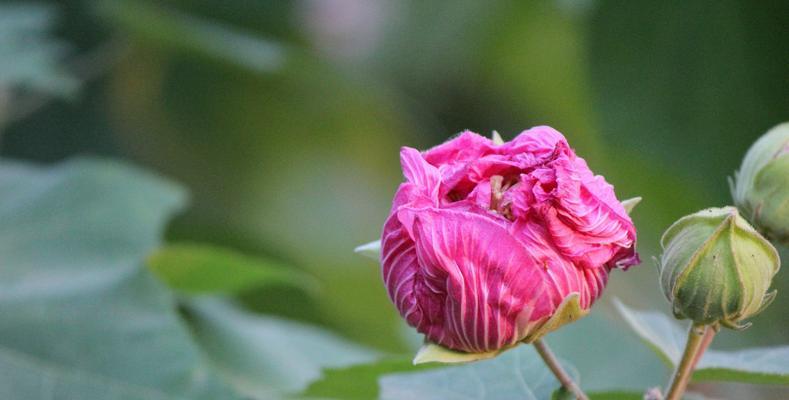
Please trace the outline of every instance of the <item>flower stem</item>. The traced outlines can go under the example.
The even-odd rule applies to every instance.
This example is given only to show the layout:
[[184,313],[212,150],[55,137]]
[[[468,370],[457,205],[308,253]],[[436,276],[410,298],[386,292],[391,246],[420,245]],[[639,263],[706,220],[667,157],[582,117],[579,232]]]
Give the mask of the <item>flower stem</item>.
[[715,335],[719,331],[719,326],[708,326],[704,333],[704,336],[702,340],[702,343],[697,353],[692,362],[692,368],[694,371],[703,355],[711,343]]
[[716,332],[716,328],[706,325],[691,325],[688,333],[688,337],[682,358],[676,368],[672,377],[665,399],[668,400],[680,400],[686,389],[691,377],[692,373],[704,352],[711,342]]
[[558,360],[548,346],[542,339],[537,339],[533,344],[538,353],[551,371],[556,377],[565,389],[571,393],[579,400],[589,400],[588,397],[561,366]]

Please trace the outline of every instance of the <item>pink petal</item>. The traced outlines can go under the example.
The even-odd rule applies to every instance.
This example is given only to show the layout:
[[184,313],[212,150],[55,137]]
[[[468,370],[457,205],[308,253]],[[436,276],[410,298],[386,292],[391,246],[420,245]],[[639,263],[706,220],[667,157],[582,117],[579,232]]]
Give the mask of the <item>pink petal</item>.
[[[506,227],[485,216],[461,211],[429,209],[418,210],[402,209],[398,214],[401,220],[413,221],[412,229],[420,271],[416,279],[417,297],[426,319],[417,328],[432,340],[452,348],[475,352],[493,350],[522,339],[530,322],[547,318],[563,298],[556,287],[548,284],[542,260],[535,259],[527,249],[507,231]],[[424,305],[423,300],[428,298],[429,302]]]
[[415,149],[407,147],[401,148],[400,158],[403,172],[406,179],[420,189],[425,196],[430,199],[436,204],[438,204],[438,193],[441,181],[439,173],[437,168],[425,161],[420,152]]
[[635,230],[629,217],[613,194],[613,188],[600,177],[594,177],[584,163],[580,163],[570,158],[563,158],[551,163],[556,171],[557,194],[555,208],[546,208],[543,217],[556,246],[561,249],[564,255],[580,266],[593,268],[609,264],[622,249],[634,249]]
[[562,254],[561,250],[557,249],[549,233],[541,221],[535,218],[518,220],[510,228],[511,232],[535,258],[542,260],[543,266],[551,280],[551,284],[556,287],[559,293],[564,297],[572,293],[579,293],[581,307],[587,309],[601,295],[607,281],[608,268],[579,268]]
[[424,155],[425,160],[435,166],[450,164],[465,164],[475,160],[483,155],[490,154],[494,151],[495,146],[491,140],[473,132],[467,130],[454,138],[425,152]]
[[566,143],[564,136],[553,128],[546,126],[538,126],[524,131],[511,141],[504,144],[500,150],[500,154],[510,154],[516,156],[526,164],[531,165],[535,165],[540,161],[549,158],[559,143]]
[[413,326],[420,326],[422,319],[421,309],[417,305],[417,298],[414,292],[415,277],[419,270],[415,249],[415,244],[398,219],[396,214],[392,214],[385,223],[381,241],[382,245],[381,254],[382,275],[390,299],[409,324]]

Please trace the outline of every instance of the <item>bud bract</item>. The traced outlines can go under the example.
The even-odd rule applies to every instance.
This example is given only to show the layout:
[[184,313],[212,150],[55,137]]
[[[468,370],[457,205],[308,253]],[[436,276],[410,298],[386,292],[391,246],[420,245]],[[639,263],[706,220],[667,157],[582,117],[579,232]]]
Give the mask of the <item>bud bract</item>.
[[681,320],[687,318],[698,324],[713,324],[720,323],[727,327],[740,329],[749,326],[740,322],[757,314],[769,304],[775,296],[775,291],[768,293],[772,278],[779,269],[780,261],[776,249],[743,218],[734,207],[706,209],[679,219],[664,234],[660,242],[664,250],[660,262],[660,273],[661,285],[665,295],[672,304],[674,315]]
[[735,179],[732,183],[732,190],[735,203],[747,219],[769,238],[789,245],[789,123],[783,123],[773,128],[756,141],[747,152],[740,169],[735,175]]

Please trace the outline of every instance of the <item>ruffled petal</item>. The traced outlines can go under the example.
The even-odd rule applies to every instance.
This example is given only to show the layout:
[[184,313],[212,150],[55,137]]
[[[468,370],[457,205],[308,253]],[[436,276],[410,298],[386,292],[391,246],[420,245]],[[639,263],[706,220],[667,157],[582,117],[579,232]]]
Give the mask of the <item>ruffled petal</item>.
[[454,164],[465,164],[475,160],[484,155],[491,154],[496,147],[491,140],[473,132],[466,130],[456,137],[428,150],[424,153],[424,157],[427,162],[435,166]]
[[518,219],[510,228],[512,235],[517,238],[535,259],[539,260],[550,281],[550,283],[563,298],[572,293],[579,293],[581,307],[585,309],[591,307],[592,303],[601,295],[607,281],[608,268],[579,268],[570,260],[566,258],[553,242],[551,236],[541,221],[536,218],[531,219]]
[[634,249],[635,232],[632,222],[613,194],[613,188],[599,177],[594,177],[581,159],[576,158],[565,144],[559,143],[557,157],[546,165],[550,173],[543,174],[533,173],[530,177],[540,184],[533,185],[533,193],[536,199],[544,204],[538,207],[546,227],[555,245],[563,255],[579,266],[585,268],[596,268],[616,264],[615,256],[620,254],[623,249]]
[[441,182],[440,175],[437,168],[425,161],[420,152],[415,149],[408,147],[402,147],[400,157],[403,173],[407,180],[422,191],[424,195],[437,205],[439,201],[438,195]]
[[508,154],[513,156],[513,158],[522,164],[523,168],[528,168],[544,162],[550,158],[559,143],[567,143],[563,135],[551,127],[545,126],[537,126],[524,131],[517,136],[511,141],[504,144],[499,150],[499,154]]
[[487,155],[476,160],[473,164],[469,166],[467,173],[467,179],[471,182],[476,183],[488,179],[493,175],[497,175],[505,177],[510,177],[517,176],[523,168],[519,162],[512,160],[512,157],[507,155]]

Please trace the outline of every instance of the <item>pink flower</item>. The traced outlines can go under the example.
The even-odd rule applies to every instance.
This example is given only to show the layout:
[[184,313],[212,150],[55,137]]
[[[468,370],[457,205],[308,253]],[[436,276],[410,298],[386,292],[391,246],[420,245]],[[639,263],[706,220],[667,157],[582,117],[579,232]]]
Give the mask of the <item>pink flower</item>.
[[412,148],[403,147],[400,155],[403,172],[407,181],[398,188],[382,234],[382,273],[390,298],[406,321],[433,342],[452,349],[468,352],[486,352],[514,345],[545,323],[569,294],[578,293],[581,307],[586,310],[600,297],[612,268],[626,269],[640,261],[635,251],[636,233],[634,225],[615,195],[611,185],[591,172],[583,159],[576,156],[561,133],[547,126],[528,129],[510,142],[499,145],[480,135],[467,131],[447,142],[422,153]]

